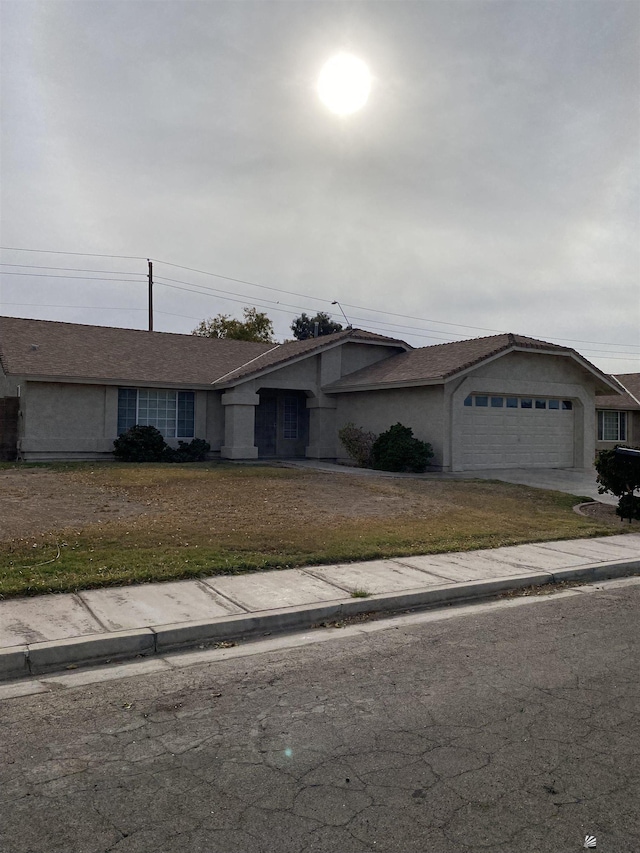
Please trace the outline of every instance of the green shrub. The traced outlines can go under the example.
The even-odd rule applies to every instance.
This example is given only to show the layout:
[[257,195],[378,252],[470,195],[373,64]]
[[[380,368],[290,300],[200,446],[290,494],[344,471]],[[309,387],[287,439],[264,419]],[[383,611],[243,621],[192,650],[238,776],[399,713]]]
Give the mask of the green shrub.
[[134,425],[114,441],[114,455],[116,459],[127,462],[158,462],[163,460],[167,445],[159,430],[152,426]]
[[210,449],[210,444],[204,440],[196,438],[189,442],[179,441],[176,449],[170,447],[156,427],[135,425],[116,439],[114,443],[114,455],[117,460],[128,462],[168,462],[175,463],[204,461]]
[[210,445],[206,440],[195,438],[191,442],[187,443],[183,441],[178,442],[178,448],[174,449],[167,446],[165,452],[165,461],[179,463],[204,461],[210,449]]
[[609,492],[620,498],[615,512],[622,518],[640,519],[640,497],[635,496],[634,492],[640,489],[640,461],[636,458],[616,454],[615,449],[602,450],[598,455],[595,465],[597,473],[598,492],[601,494]]
[[397,423],[377,438],[372,447],[372,467],[378,470],[420,472],[425,470],[429,461],[433,456],[433,450],[430,444],[414,438],[412,429]]
[[366,431],[350,422],[338,431],[338,435],[348,454],[356,463],[360,467],[372,467],[372,448],[377,437],[374,433]]
[[634,520],[640,520],[640,497],[636,496],[631,493],[626,493],[620,497],[615,513],[623,519]]

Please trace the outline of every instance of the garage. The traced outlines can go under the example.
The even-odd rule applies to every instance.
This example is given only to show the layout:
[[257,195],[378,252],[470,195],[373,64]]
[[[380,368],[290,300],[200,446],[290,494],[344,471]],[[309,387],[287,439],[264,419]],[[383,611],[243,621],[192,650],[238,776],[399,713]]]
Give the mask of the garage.
[[496,394],[474,394],[466,397],[463,403],[461,459],[463,469],[468,470],[490,468],[530,467],[553,468],[570,468],[574,466],[574,408],[572,400],[546,397],[511,396]]

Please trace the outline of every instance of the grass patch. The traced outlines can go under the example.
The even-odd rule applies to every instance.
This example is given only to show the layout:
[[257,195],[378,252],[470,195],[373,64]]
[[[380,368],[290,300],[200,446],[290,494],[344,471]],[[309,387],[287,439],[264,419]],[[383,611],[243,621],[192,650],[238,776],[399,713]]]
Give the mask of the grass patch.
[[200,463],[184,465],[64,464],[28,466],[3,465],[0,474],[0,516],[10,521],[19,483],[24,489],[12,537],[0,542],[0,595],[9,596],[68,591],[114,585],[281,568],[483,548],[608,534],[612,527],[572,512],[576,497],[499,482],[403,479],[347,476],[265,466]]

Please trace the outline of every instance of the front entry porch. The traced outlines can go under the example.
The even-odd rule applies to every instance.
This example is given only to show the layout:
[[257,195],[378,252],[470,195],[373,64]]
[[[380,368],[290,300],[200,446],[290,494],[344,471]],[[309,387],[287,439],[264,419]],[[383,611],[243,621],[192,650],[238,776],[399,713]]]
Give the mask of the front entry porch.
[[259,393],[259,402],[255,409],[255,444],[258,450],[258,458],[304,458],[309,441],[309,412],[307,408],[307,395],[301,391],[274,389],[261,389]]

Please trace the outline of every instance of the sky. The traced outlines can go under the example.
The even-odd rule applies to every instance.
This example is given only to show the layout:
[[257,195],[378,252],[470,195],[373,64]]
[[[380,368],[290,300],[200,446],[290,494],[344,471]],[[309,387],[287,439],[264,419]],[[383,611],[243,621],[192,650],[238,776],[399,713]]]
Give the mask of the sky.
[[[188,334],[201,319],[222,313],[240,318],[244,306],[254,306],[271,317],[278,341],[293,337],[289,325],[298,315],[326,311],[339,320],[421,346],[509,331],[574,347],[606,373],[640,372],[640,2],[609,0],[385,0],[287,0],[163,0],[1,0],[2,52],[0,243],[0,313],[14,316],[147,329],[147,258],[154,262],[154,329]],[[366,62],[374,79],[365,107],[349,116],[336,116],[319,100],[315,84],[324,61],[345,50]]]

